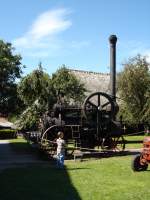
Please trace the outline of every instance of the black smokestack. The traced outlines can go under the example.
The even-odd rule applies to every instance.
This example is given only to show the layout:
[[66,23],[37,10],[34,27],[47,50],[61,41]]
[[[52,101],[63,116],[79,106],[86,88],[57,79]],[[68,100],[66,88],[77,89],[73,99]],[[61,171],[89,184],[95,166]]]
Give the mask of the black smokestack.
[[116,100],[116,45],[117,39],[116,35],[112,35],[109,37],[110,47],[110,81],[111,93],[112,97],[114,100],[115,102]]

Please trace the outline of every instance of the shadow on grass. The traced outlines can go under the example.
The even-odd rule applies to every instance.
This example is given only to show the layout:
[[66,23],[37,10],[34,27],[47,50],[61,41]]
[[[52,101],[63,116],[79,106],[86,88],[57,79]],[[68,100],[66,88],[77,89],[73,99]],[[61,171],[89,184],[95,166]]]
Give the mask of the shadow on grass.
[[[34,167],[26,168],[8,169],[0,173],[0,189],[1,187],[0,199],[4,200],[8,200],[12,199],[17,200],[50,200],[48,199],[55,200],[81,200],[81,199],[78,193],[72,183],[70,179],[66,169],[57,169],[53,166],[49,166],[51,167]],[[78,170],[80,170],[79,167]]]
[[10,147],[13,148],[11,149],[17,153],[30,153],[34,152],[34,150],[29,143],[25,142],[17,142],[13,143],[14,142],[10,143]]
[[[11,168],[0,171],[0,200],[8,200],[12,199],[17,200],[50,200],[48,199],[55,200],[81,200],[79,195],[72,183],[69,177],[69,175],[66,169],[58,169],[55,167],[55,163],[50,163],[45,165],[44,161],[42,165],[28,165],[22,164],[21,167],[16,166],[16,168]],[[33,151],[32,148],[30,149],[27,143],[18,142],[10,144],[6,143],[0,144],[0,163],[9,161],[11,156],[13,160],[13,153],[12,149],[20,153]],[[77,168],[76,170],[85,170],[82,168]],[[74,170],[76,169],[67,169],[70,170]]]
[[103,156],[106,157],[112,157],[117,156],[115,157],[120,156],[124,156],[131,155],[135,155],[139,153],[139,151],[125,151],[115,152],[111,151],[113,152],[109,151],[111,152],[105,152]]
[[136,155],[140,153],[139,151],[122,151],[118,152],[110,151],[104,151],[100,152],[91,152],[87,153],[87,151],[85,155],[84,152],[82,158],[77,159],[77,160],[82,162],[89,161],[89,159],[98,159],[109,158],[114,157],[127,156],[132,155],[130,156]]
[[86,170],[91,168],[87,168],[88,167],[84,168],[71,168],[66,170],[69,171],[80,170],[84,170],[87,169]]

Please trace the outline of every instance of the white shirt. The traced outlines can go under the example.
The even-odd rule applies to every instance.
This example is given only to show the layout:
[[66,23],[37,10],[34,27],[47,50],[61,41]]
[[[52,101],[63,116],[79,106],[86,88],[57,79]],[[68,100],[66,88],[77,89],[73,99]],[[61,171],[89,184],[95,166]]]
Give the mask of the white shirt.
[[59,138],[56,140],[57,146],[57,155],[60,154],[64,154],[65,150],[65,141],[63,139]]

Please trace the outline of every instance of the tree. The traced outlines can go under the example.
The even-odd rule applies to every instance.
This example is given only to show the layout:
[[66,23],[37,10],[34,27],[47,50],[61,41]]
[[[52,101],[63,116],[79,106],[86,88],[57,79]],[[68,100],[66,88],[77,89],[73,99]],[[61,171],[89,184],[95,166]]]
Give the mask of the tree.
[[41,63],[40,62],[38,69],[35,70],[31,73],[23,78],[22,79],[18,85],[18,93],[22,101],[28,106],[32,105],[35,101],[39,101],[37,102],[46,109],[53,104],[55,98],[53,93],[54,93],[52,85],[50,76],[46,73],[43,71]]
[[144,107],[143,112],[142,120],[148,123],[149,125],[150,123],[150,87],[146,95],[147,97],[147,101]]
[[19,115],[19,119],[14,123],[21,129],[26,130],[36,130],[38,128],[39,120],[39,110],[37,106],[35,105],[37,104],[32,104],[32,105],[27,107],[26,110],[25,110]]
[[85,96],[84,94],[86,90],[83,84],[72,74],[69,71],[65,66],[64,64],[61,68],[56,71],[57,72],[52,75],[52,82],[54,89],[56,92],[56,94],[63,94],[65,98],[66,101],[70,103],[72,100],[74,103],[78,103],[82,102],[82,101]]
[[145,111],[146,106],[150,100],[150,93],[148,92],[150,87],[150,79],[149,64],[146,60],[146,58],[141,56],[142,55],[136,55],[138,56],[129,59],[124,65],[124,71],[121,72],[118,77],[118,89],[119,95],[123,100],[121,106],[121,113],[125,120],[130,120],[131,123],[138,123],[143,122],[143,120],[147,121],[146,117],[145,119],[143,118],[144,114],[144,109]]
[[11,43],[5,43],[4,41],[0,40],[0,113],[3,115],[7,115],[15,111],[18,104],[17,91],[17,85],[15,82],[16,79],[21,77],[22,69],[21,59],[22,59],[20,55],[18,55],[14,54],[14,48],[13,48]]
[[54,93],[50,76],[46,73],[43,70],[41,63],[40,63],[37,69],[23,78],[22,79],[18,85],[18,92],[19,96],[26,106],[26,108],[22,113],[19,118],[18,124],[21,128],[26,129],[37,129],[38,124],[40,115],[51,108],[56,100]]

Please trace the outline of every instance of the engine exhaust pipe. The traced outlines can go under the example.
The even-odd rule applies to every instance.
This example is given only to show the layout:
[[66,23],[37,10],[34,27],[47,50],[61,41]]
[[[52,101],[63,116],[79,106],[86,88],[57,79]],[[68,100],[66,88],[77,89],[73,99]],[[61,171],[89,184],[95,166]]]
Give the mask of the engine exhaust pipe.
[[116,102],[116,45],[117,39],[116,35],[112,35],[109,37],[110,47],[110,85],[111,95],[114,101]]

